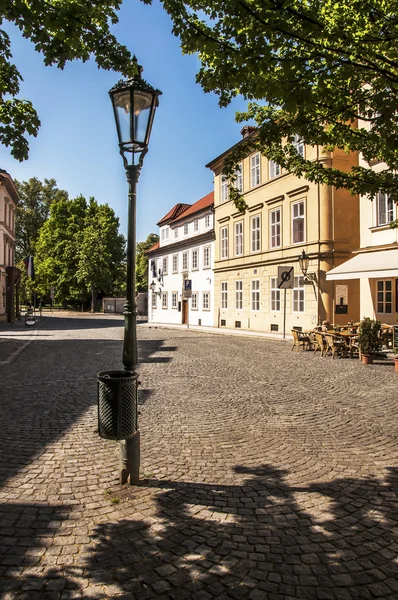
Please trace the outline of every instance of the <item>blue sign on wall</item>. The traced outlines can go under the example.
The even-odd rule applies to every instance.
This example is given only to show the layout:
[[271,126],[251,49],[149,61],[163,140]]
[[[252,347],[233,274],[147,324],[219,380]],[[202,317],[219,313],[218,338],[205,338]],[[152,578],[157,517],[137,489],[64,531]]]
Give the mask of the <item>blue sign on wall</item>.
[[192,280],[186,279],[184,281],[184,290],[192,290]]

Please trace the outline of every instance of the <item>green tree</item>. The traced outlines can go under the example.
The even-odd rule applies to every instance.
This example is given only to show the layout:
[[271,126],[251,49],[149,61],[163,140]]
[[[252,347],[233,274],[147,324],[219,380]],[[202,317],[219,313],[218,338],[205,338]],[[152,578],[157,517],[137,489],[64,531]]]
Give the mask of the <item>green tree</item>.
[[[114,70],[128,77],[137,71],[128,48],[119,43],[109,29],[118,22],[117,12],[123,0],[101,0],[101,2],[85,2],[73,0],[36,0],[28,2],[24,0],[1,0],[0,5],[0,23],[10,22],[20,29],[24,37],[31,40],[36,51],[42,54],[45,65],[55,65],[62,70],[68,61],[78,60],[87,61],[93,56],[99,68],[107,70]],[[4,29],[0,29],[0,143],[11,148],[11,154],[20,161],[28,157],[29,146],[25,134],[36,136],[40,126],[40,120],[30,101],[17,98],[22,77],[16,65],[12,63],[11,43],[10,36]]]
[[136,292],[146,292],[148,288],[148,257],[146,251],[151,247],[157,242],[159,241],[159,237],[157,234],[151,233],[144,242],[137,243],[136,250]]
[[[212,91],[219,95],[220,106],[227,106],[238,93],[249,101],[247,112],[237,114],[237,121],[248,121],[257,125],[258,131],[239,145],[231,161],[226,165],[225,172],[232,177],[235,163],[246,153],[258,150],[290,171],[309,180],[347,188],[353,193],[369,193],[372,198],[380,189],[398,201],[398,28],[398,2],[394,0],[287,0],[163,0],[163,4],[173,21],[173,33],[180,37],[183,51],[187,53],[198,53],[202,65],[196,79],[207,93]],[[367,161],[383,161],[388,166],[379,173],[355,165],[349,173],[327,167],[322,161],[309,161],[299,155],[294,144],[295,135],[312,145],[362,152]],[[240,196],[232,190],[238,200]]]
[[55,179],[45,179],[42,183],[38,178],[34,177],[27,181],[15,182],[20,198],[16,211],[16,260],[19,261],[29,255],[35,255],[35,249],[39,234],[41,228],[47,219],[49,215],[51,205],[54,200],[62,198],[67,199],[69,194],[66,191],[58,189]]

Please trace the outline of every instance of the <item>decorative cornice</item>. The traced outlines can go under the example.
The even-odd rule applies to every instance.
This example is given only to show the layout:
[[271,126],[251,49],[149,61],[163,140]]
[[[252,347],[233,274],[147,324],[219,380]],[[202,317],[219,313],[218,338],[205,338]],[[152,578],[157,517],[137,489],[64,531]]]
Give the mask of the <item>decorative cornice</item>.
[[305,185],[298,188],[296,188],[290,191],[286,192],[286,194],[290,197],[305,193],[306,192],[309,190],[309,186],[307,185]]
[[234,213],[231,215],[234,220],[236,218],[239,217],[243,218],[244,216],[244,212],[237,211],[239,212]]
[[228,221],[228,219],[229,221],[231,217],[229,215],[220,219],[218,219],[218,223],[223,223]]
[[284,200],[284,194],[282,194],[277,196],[265,201],[265,202],[267,205],[271,205],[273,204]]
[[17,205],[20,199],[17,190],[13,181],[9,174],[2,170],[0,170],[1,171],[0,176],[0,184],[4,185],[5,188],[9,195],[12,199],[14,204]]
[[178,251],[182,249],[194,247],[201,243],[210,242],[215,240],[215,233],[213,229],[205,233],[190,237],[186,239],[171,243],[164,246],[160,247],[155,250],[151,252],[147,252],[147,256],[162,256],[168,254],[173,254]]
[[249,211],[247,212],[252,212],[256,210],[261,209],[264,205],[263,201],[254,205],[252,206],[247,209]]

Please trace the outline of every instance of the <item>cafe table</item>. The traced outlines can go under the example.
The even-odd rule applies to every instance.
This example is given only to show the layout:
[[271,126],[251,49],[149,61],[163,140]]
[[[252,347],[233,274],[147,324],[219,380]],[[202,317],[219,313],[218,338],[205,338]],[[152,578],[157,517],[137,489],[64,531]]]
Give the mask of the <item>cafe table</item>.
[[351,344],[351,339],[355,337],[358,337],[358,333],[348,332],[350,331],[344,331],[327,330],[325,333],[338,337],[342,338],[344,341],[349,352]]

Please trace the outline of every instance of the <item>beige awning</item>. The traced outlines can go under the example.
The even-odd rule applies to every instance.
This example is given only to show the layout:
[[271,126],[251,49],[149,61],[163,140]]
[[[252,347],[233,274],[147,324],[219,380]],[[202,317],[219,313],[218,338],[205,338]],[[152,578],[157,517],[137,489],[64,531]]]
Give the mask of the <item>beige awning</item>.
[[325,274],[327,280],[341,280],[367,278],[377,278],[398,277],[398,249],[392,249],[375,252],[368,252],[357,255]]

